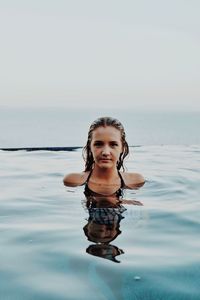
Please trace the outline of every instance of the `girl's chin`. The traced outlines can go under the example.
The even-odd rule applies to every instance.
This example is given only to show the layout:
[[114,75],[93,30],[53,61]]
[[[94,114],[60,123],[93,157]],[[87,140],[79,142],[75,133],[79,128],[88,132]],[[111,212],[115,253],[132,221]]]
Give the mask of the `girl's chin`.
[[104,169],[108,168],[112,168],[113,167],[113,163],[107,162],[100,162],[96,165],[98,165],[98,167],[102,168],[106,168]]

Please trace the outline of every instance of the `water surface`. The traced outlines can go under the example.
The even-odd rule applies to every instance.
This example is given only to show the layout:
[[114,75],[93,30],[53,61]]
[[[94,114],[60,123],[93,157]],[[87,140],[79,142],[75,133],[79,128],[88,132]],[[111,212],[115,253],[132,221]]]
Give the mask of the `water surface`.
[[199,174],[200,146],[145,146],[131,148],[131,153],[126,165],[129,170],[142,173],[146,179],[145,185],[140,189],[126,192],[124,198],[142,202],[143,206],[124,204],[125,209],[119,224],[120,233],[110,243],[112,250],[117,249],[121,251],[116,257],[117,262],[112,260],[109,254],[110,248],[104,249],[104,255],[97,248],[94,256],[95,242],[89,241],[83,229],[88,223],[89,214],[84,204],[83,187],[77,188],[64,187],[62,181],[64,174],[68,172],[83,170],[83,164],[80,150],[69,152],[51,152],[47,151],[29,152],[24,151],[12,152],[0,151],[0,185],[1,189],[0,210],[0,291],[1,299],[53,300],[112,299],[126,300],[171,299],[178,300],[199,299],[200,257],[199,250],[200,246],[199,233],[200,225]]

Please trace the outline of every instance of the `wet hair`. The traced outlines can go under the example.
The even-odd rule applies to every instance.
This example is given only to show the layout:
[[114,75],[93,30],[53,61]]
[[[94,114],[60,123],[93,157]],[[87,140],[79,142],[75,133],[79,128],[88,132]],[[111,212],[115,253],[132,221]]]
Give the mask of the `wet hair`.
[[86,144],[83,150],[82,154],[85,161],[85,171],[91,171],[94,163],[93,154],[92,156],[91,147],[92,135],[93,131],[99,127],[103,127],[110,126],[115,128],[120,131],[121,135],[121,139],[123,151],[120,155],[119,160],[117,163],[117,168],[118,170],[123,169],[123,172],[125,169],[123,163],[125,158],[129,153],[129,148],[128,144],[126,140],[126,136],[123,125],[122,125],[120,121],[114,118],[108,117],[101,117],[97,119],[91,124],[91,125],[88,132],[88,139]]

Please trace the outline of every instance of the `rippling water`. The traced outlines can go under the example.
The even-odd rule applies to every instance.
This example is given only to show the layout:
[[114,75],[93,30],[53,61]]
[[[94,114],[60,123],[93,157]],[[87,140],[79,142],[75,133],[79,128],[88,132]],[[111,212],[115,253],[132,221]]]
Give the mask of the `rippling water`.
[[[63,186],[62,179],[65,173],[83,169],[83,164],[81,156],[81,149],[73,152],[50,152],[46,151],[30,152],[21,151],[15,152],[0,151],[0,185],[1,189],[0,214],[0,299],[18,299],[79,300],[86,299],[153,300],[157,299],[192,300],[200,299],[200,241],[199,237],[200,223],[200,187],[199,182],[200,146],[144,146],[131,148],[131,153],[126,165],[128,170],[142,173],[146,179],[145,185],[140,189],[126,192],[124,198],[142,202],[143,206],[124,204],[125,210],[122,214],[124,218],[120,219],[118,236],[110,244],[112,248],[103,249],[104,253],[94,248],[95,243],[89,240],[83,229],[88,224],[88,212],[84,205],[83,187],[77,188],[68,188]],[[114,249],[120,250],[114,260],[109,252]]]

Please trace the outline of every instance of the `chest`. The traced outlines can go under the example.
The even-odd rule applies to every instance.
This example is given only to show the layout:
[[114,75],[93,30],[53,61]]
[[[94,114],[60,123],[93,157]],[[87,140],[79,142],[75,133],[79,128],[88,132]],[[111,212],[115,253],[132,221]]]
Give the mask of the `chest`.
[[86,186],[88,192],[95,195],[95,194],[107,196],[116,194],[117,193],[120,191],[121,185],[120,183],[116,184],[105,184],[97,183],[89,181],[87,184],[87,188]]

